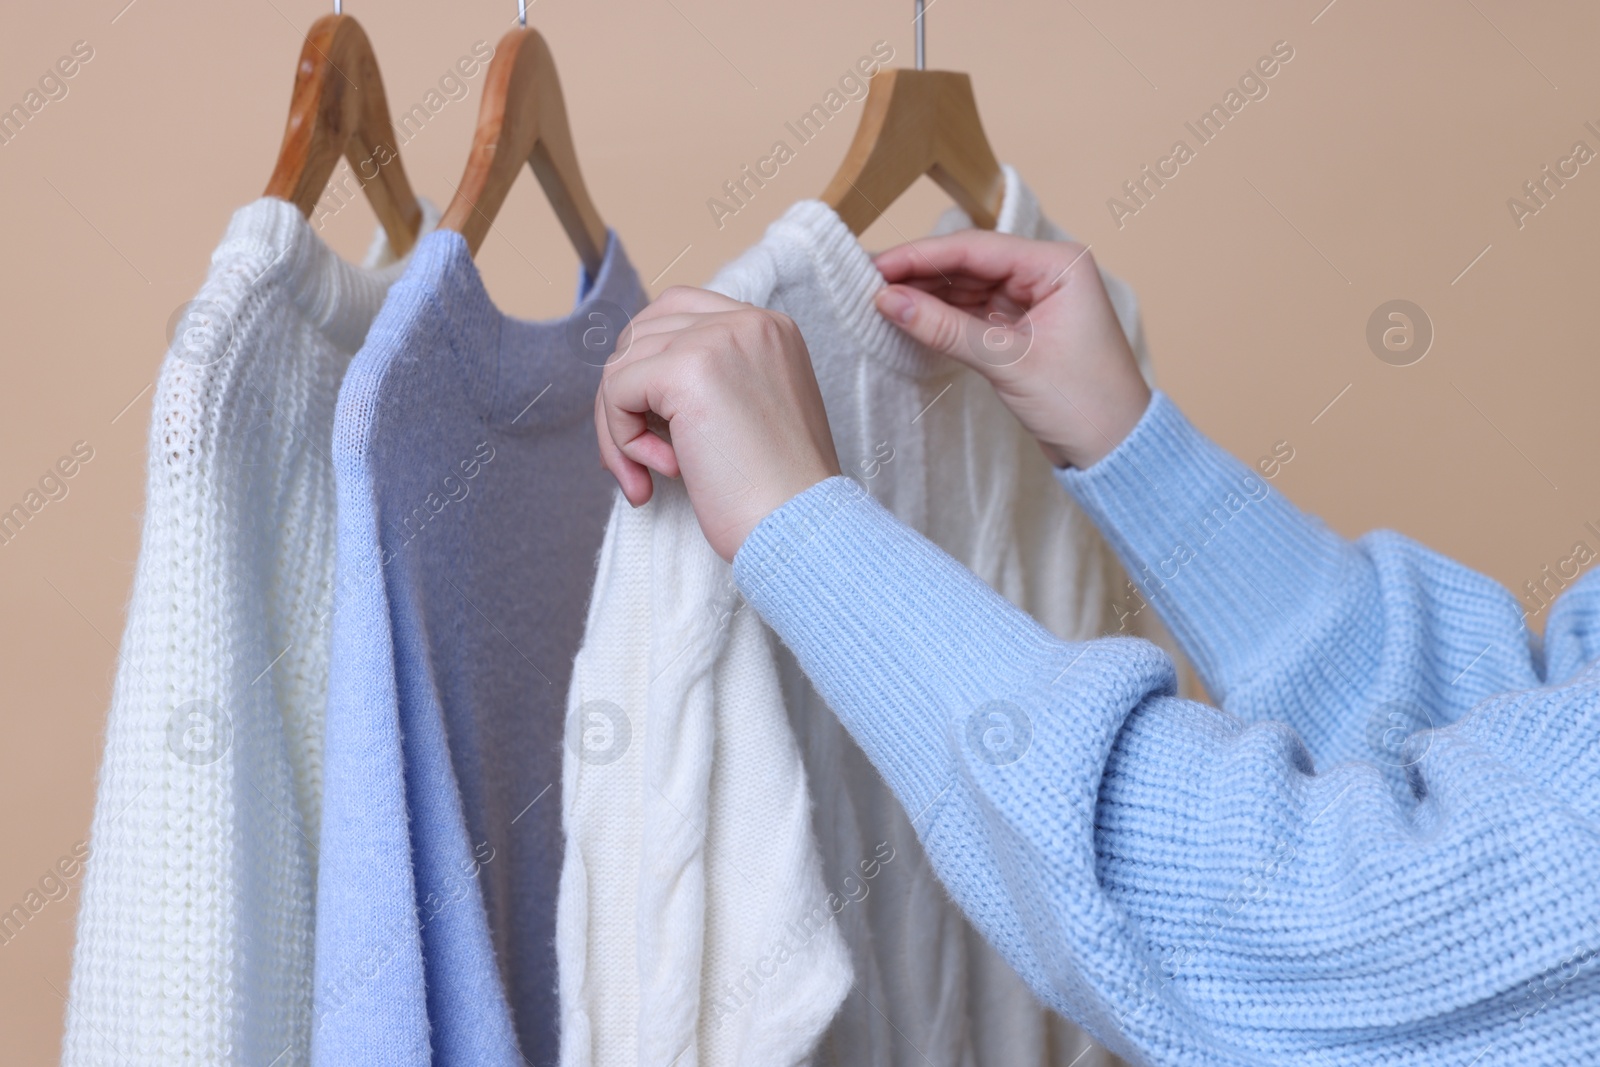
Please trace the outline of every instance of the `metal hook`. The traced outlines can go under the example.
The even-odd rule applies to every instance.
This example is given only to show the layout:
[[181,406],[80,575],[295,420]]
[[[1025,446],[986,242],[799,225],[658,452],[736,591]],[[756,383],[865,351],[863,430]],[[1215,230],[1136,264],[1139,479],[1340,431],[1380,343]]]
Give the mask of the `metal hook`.
[[527,5],[526,0],[518,0],[519,23],[523,27],[527,27]]
[[342,0],[334,0],[333,5],[335,15],[342,15]]
[[925,70],[925,0],[915,0],[915,69],[920,70]]

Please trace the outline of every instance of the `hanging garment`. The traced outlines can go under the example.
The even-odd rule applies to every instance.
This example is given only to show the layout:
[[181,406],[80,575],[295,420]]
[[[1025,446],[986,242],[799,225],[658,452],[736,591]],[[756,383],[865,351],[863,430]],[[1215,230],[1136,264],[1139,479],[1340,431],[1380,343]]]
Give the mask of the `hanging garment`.
[[[305,1064],[311,1019],[313,893],[320,819],[323,721],[336,522],[334,474],[328,446],[338,385],[401,267],[379,234],[363,268],[340,261],[292,204],[264,197],[235,212],[196,299],[186,307],[155,384],[149,444],[146,514],[108,721],[73,963],[63,1053],[66,1065]],[[425,229],[438,215],[425,203]]]
[[333,443],[340,511],[327,738],[326,793],[317,914],[314,1062],[331,1065],[541,1065],[555,1062],[558,1045],[554,935],[556,893],[562,852],[558,785],[565,696],[614,484],[600,465],[592,422],[594,395],[617,332],[644,303],[643,290],[614,235],[596,278],[585,278],[572,317],[543,323],[512,319],[493,306],[462,236],[442,229],[419,243],[412,267],[394,289],[340,393]]
[[[568,745],[563,786],[567,837],[559,944],[566,1065],[667,1064],[692,1046],[700,1064],[773,1063],[907,1064],[1088,1067],[1105,1062],[1076,1028],[1046,1011],[947,898],[918,843],[914,824],[785,651],[739,598],[726,566],[704,541],[680,483],[658,479],[652,503],[638,510],[616,501],[569,702],[569,723],[632,743],[585,760],[587,735]],[[1125,581],[1112,553],[1056,482],[1049,463],[980,376],[915,344],[879,315],[871,297],[884,284],[870,257],[830,207],[807,200],[792,207],[751,250],[719,273],[710,288],[791,315],[807,340],[843,467],[893,512],[973,569],[983,580],[1062,637],[1079,639],[1117,628],[1112,606]],[[1000,232],[1060,241],[1066,235],[1042,216],[1034,194],[1007,168]],[[1109,275],[1106,288],[1142,365],[1146,364],[1135,295]],[[952,211],[938,233],[969,223]]]

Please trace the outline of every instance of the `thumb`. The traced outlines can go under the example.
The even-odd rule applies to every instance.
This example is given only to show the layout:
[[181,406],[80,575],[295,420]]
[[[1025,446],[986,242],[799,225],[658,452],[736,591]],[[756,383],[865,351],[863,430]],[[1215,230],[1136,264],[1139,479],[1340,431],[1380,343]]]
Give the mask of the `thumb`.
[[979,362],[970,343],[976,325],[981,332],[982,323],[969,314],[922,290],[907,285],[888,285],[875,294],[875,303],[880,313],[911,337],[926,346],[970,366],[977,366]]

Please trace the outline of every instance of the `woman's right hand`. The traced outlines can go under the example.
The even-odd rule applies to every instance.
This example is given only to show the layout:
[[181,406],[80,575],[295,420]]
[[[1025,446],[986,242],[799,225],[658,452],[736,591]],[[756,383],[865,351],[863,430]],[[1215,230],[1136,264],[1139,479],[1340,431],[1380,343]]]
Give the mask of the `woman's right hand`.
[[1032,240],[974,229],[900,245],[875,257],[878,268],[890,284],[876,295],[877,309],[912,338],[980,372],[1057,467],[1088,467],[1110,452],[1137,425],[1151,397],[1089,251],[1077,243]]

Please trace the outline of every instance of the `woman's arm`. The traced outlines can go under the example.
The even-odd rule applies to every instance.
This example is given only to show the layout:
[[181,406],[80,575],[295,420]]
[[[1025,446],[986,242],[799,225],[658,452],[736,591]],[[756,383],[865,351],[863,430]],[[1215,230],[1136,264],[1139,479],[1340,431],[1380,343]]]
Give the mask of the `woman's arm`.
[[[1198,433],[1165,397],[1147,390],[1085,248],[972,231],[892,248],[876,259],[890,285],[878,295],[879,309],[909,334],[980,373],[1061,471],[1061,479],[1107,535],[1147,600],[1160,612],[1216,699],[1246,721],[1282,720],[1301,734],[1319,764],[1351,758],[1396,762],[1398,742],[1415,729],[1452,723],[1487,693],[1536,683],[1520,609],[1503,588],[1390,533],[1349,543],[1294,507],[1264,480]],[[1006,322],[1019,334],[1005,350],[1027,354],[1000,362],[975,342]],[[1453,623],[1447,631],[1434,625],[1441,615]]]
[[1297,508],[1265,480],[1199,433],[1164,395],[1157,393],[1137,427],[1111,453],[1087,469],[1062,471],[1061,480],[1106,535],[1148,601],[1155,606],[1221,706],[1248,722],[1282,720],[1302,736],[1320,765],[1351,758],[1396,763],[1399,745],[1411,731],[1453,723],[1487,695],[1541,683],[1519,605],[1504,587],[1397,534],[1382,532],[1349,542]]
[[[1600,781],[1600,700],[1579,691],[1532,691],[1488,702],[1447,729],[1413,738],[1398,779],[1371,762],[1315,770],[1298,736],[1282,722],[1247,723],[1223,711],[1174,698],[1171,666],[1155,646],[1127,639],[1061,643],[841,477],[804,491],[757,526],[734,560],[740,589],[782,638],[908,809],[940,874],[965,911],[1046,1001],[1125,1053],[1165,1063],[1303,1062],[1469,1062],[1486,1048],[1521,1049],[1512,1062],[1557,1062],[1600,1040],[1594,958],[1600,951],[1600,838],[1594,826]],[[1388,614],[1377,647],[1409,649],[1417,671],[1430,672],[1427,647],[1405,631],[1421,623],[1452,647],[1458,633],[1493,630],[1491,617],[1460,628],[1447,617]],[[1250,631],[1262,661],[1282,665],[1280,691],[1293,696],[1289,678],[1315,678],[1318,651],[1288,627]],[[1436,569],[1447,563],[1393,539],[1357,549],[1380,576]],[[1515,644],[1521,620],[1512,614],[1500,638]],[[1359,719],[1369,709],[1348,699],[1341,710]],[[1333,625],[1324,636],[1335,645],[1348,635]]]
[[[636,504],[649,498],[652,474],[681,478],[708,539],[901,798],[952,895],[1043,998],[1134,1059],[1179,1064],[1584,1062],[1600,1044],[1600,832],[1600,676],[1489,698],[1444,729],[1415,733],[1402,708],[1395,758],[1316,767],[1300,738],[1261,698],[1262,722],[1174,698],[1171,665],[1154,646],[1137,640],[1058,641],[841,477],[805,344],[785,317],[698,291],[672,289],[637,318],[595,401],[602,458]],[[1295,626],[1246,630],[1286,701],[1349,645],[1379,650],[1356,662],[1378,665],[1378,681],[1358,700],[1358,684],[1325,688],[1333,721],[1390,722],[1387,699],[1412,693],[1406,679],[1444,677],[1433,661],[1469,636],[1524,650],[1520,677],[1537,678],[1515,614],[1499,615],[1467,571],[1392,536],[1341,550],[1378,606],[1376,626],[1357,633],[1340,620],[1373,620],[1373,610],[1323,612],[1306,596],[1311,641]],[[1561,620],[1568,660],[1594,630],[1582,599]],[[1079,312],[1093,314],[1098,276],[1090,260],[1060,272],[1070,288],[1082,270]],[[1095,384],[1072,388],[1096,412]]]

